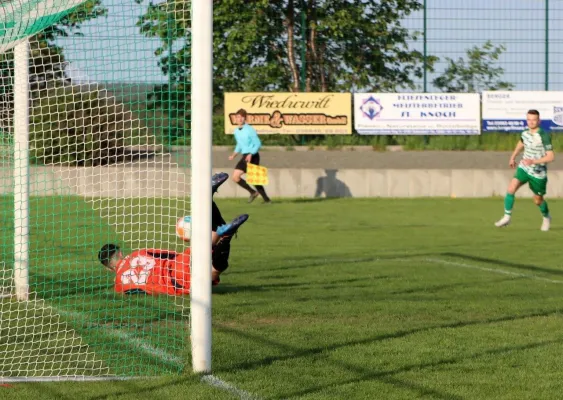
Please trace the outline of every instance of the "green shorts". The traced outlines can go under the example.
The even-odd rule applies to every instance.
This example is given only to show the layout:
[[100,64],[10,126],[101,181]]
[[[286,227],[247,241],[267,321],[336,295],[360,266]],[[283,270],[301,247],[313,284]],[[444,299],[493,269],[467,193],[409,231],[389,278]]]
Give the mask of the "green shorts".
[[514,178],[523,183],[528,183],[530,188],[533,193],[540,196],[544,196],[546,193],[547,184],[548,180],[547,177],[544,179],[537,178],[529,175],[527,172],[520,168],[517,168],[515,173]]

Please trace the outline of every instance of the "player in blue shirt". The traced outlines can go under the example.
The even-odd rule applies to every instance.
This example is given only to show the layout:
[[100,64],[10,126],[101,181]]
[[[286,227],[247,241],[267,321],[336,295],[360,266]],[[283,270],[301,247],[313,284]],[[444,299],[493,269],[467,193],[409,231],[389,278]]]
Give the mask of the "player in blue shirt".
[[233,160],[238,154],[242,154],[242,158],[238,162],[235,167],[232,178],[236,183],[250,193],[249,203],[255,200],[260,194],[266,204],[271,202],[265,191],[264,186],[260,185],[256,185],[256,191],[241,177],[247,170],[247,164],[251,163],[256,165],[260,165],[260,159],[259,150],[261,146],[261,142],[255,129],[246,122],[247,112],[243,109],[239,109],[236,114],[236,121],[238,126],[234,131],[234,135],[236,142],[236,146],[234,152],[229,156],[229,160]]

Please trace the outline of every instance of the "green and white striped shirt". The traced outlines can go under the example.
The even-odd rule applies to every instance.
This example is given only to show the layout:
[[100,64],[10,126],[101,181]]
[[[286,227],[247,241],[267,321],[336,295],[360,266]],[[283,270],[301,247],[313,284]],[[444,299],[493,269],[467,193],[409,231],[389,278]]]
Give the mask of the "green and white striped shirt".
[[[523,159],[531,159],[536,160],[545,156],[547,151],[553,151],[550,134],[539,128],[535,133],[531,133],[529,128],[522,132],[521,137],[521,141],[524,145],[524,150]],[[519,167],[529,174],[529,175],[538,179],[547,179],[547,166],[545,163],[526,166],[521,161]]]

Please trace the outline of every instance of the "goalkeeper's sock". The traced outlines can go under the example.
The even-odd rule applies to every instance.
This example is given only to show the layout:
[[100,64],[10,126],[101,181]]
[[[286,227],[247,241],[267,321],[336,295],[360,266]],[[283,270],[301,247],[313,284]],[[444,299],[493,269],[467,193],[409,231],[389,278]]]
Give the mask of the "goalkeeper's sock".
[[541,212],[542,216],[546,218],[549,217],[549,210],[547,202],[544,199],[543,201],[539,206],[539,208]]
[[513,207],[514,206],[515,198],[514,194],[507,193],[504,200],[504,206],[505,212],[504,210],[505,215],[511,216]]
[[254,194],[256,191],[250,187],[247,182],[243,179],[241,178],[237,183],[239,186],[246,190],[251,194]]

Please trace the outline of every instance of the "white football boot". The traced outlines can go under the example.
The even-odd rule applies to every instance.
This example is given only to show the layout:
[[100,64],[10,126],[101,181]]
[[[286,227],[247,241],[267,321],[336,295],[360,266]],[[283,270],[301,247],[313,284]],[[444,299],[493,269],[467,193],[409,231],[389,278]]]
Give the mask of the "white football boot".
[[495,222],[495,226],[498,227],[505,227],[509,225],[511,221],[511,216],[506,214],[499,220],[500,221]]
[[542,221],[541,231],[549,231],[550,227],[551,220],[551,216],[547,216],[549,217],[543,217],[543,223]]

